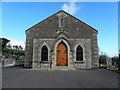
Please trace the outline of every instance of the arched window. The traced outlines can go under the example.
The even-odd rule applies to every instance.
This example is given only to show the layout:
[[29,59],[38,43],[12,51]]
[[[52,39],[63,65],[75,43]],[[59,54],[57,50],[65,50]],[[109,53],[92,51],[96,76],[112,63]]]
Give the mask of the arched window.
[[63,18],[61,18],[61,27],[63,27],[63,22],[64,24]]
[[59,27],[63,27],[64,25],[64,19],[61,17],[59,21]]
[[48,48],[44,45],[41,50],[41,61],[48,61]]
[[83,61],[83,50],[81,46],[79,45],[76,50],[76,61]]

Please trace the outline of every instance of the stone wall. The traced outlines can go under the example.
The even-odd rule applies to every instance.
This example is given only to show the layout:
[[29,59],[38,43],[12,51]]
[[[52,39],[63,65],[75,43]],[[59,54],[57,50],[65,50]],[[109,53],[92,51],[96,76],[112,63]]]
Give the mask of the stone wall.
[[[62,41],[66,43],[67,44],[68,52],[68,66],[69,68],[84,69],[91,69],[91,44],[90,39],[67,39],[67,41],[62,38],[60,40],[59,38],[57,42],[56,39],[34,39],[33,56],[33,68],[38,67],[40,67],[39,61],[40,63],[41,59],[41,48],[45,45],[47,46],[48,50],[48,60],[52,60],[52,67],[56,67],[56,52],[55,54],[56,49],[55,49],[60,42]],[[76,61],[76,49],[78,45],[82,45],[81,46],[83,49],[83,59],[82,63],[81,61]],[[49,61],[45,63],[41,66],[42,67],[50,67],[49,65]]]
[[92,50],[92,67],[94,68],[98,68],[99,66],[99,61],[98,48],[97,38],[97,34],[93,34],[91,44],[92,48],[91,46]]
[[[90,39],[90,47],[92,48],[88,50],[91,50],[91,54],[90,58],[91,60],[92,66],[89,67],[97,67],[99,66],[98,53],[97,36],[97,30],[96,30],[90,26],[81,21],[67,13],[63,11],[61,11],[51,16],[39,23],[30,28],[26,31],[26,47],[25,58],[25,62],[24,66],[27,67],[32,67],[33,57],[37,58],[39,57],[36,57],[33,52],[37,53],[39,51],[34,51],[33,49],[35,44],[33,45],[34,40],[41,39],[41,40],[44,39],[48,44],[50,52],[51,50],[50,57],[52,54],[52,59],[54,58],[54,54],[55,54],[54,50],[52,49],[55,43],[62,37],[64,38],[65,40],[68,39],[70,39],[66,42],[68,42],[68,45],[70,45],[70,58],[72,58],[71,54],[72,55],[73,55],[74,49],[73,50],[75,43],[76,45],[76,41],[73,40],[81,39],[80,40],[84,39],[86,40]],[[59,27],[59,19],[61,15],[64,17],[64,27]],[[63,35],[61,37],[61,35],[61,29],[63,33]],[[41,41],[41,45],[42,44],[45,42]],[[50,42],[50,39],[54,39],[53,41],[51,40]],[[85,53],[87,53],[86,51]],[[37,41],[36,42],[37,44]],[[72,44],[69,44],[70,43]]]

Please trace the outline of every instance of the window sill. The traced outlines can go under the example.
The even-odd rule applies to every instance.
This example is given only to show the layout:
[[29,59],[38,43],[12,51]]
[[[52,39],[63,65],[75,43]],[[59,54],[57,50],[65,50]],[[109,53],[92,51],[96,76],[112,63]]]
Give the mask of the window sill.
[[50,61],[34,61],[34,63],[50,63]]
[[84,63],[84,61],[75,61],[75,63]]
[[47,63],[46,64],[51,62],[49,61],[40,61],[39,63],[43,64]]

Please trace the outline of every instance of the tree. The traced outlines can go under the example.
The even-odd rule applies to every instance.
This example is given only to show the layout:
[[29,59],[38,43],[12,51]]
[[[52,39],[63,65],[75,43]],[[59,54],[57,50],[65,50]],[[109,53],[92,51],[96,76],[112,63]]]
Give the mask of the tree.
[[113,65],[118,65],[119,61],[119,57],[117,56],[115,56],[111,58],[112,60]]
[[16,50],[18,50],[19,49],[17,44],[16,46]]
[[14,45],[12,46],[9,42],[11,41],[5,38],[0,38],[1,47],[3,47],[0,51],[1,51],[0,54],[2,53],[2,55],[6,56],[4,57],[18,58],[22,56],[24,57],[25,55],[25,51],[21,50],[23,49],[22,46],[18,45]]
[[11,44],[9,44],[5,46],[9,49],[13,49],[12,48]]
[[107,62],[107,56],[105,55],[100,55],[99,58],[99,63],[101,64],[105,64],[106,66]]
[[18,45],[14,45],[13,48],[13,49],[18,50],[19,49]]
[[13,45],[13,49],[16,49],[15,45]]
[[20,44],[19,49],[19,50],[23,50],[23,48]]
[[2,38],[2,48],[6,48],[6,44],[11,41],[5,38]]

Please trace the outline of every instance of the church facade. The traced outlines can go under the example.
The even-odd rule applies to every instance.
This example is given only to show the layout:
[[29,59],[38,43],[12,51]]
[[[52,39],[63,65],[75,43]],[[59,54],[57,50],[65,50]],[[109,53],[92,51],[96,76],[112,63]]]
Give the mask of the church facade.
[[73,16],[62,10],[40,22],[27,30],[26,31],[26,42],[25,61],[24,66],[27,67],[37,68],[41,69],[48,68],[54,69],[56,68],[63,69],[61,68],[72,69],[88,69],[97,68],[99,67],[98,50],[97,37],[98,31],[80,20]]

